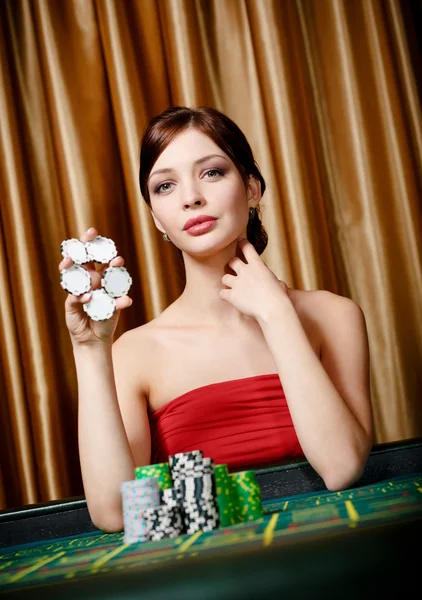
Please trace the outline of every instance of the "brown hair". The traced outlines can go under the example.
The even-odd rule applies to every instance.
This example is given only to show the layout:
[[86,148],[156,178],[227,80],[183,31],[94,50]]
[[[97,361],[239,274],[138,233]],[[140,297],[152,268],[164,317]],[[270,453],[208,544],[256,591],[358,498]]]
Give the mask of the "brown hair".
[[[174,106],[166,109],[151,119],[142,137],[140,155],[139,183],[141,193],[147,204],[151,205],[147,182],[151,171],[158,157],[175,137],[190,127],[195,129],[206,135],[218,145],[234,163],[240,174],[246,186],[249,176],[252,175],[260,181],[262,196],[265,190],[266,185],[255,159],[251,148],[245,136],[238,126],[228,117],[219,111],[211,107],[203,106],[195,109],[182,106]],[[262,254],[268,242],[268,236],[262,224],[258,204],[254,217],[249,220],[247,228],[247,238],[254,246],[258,254]]]

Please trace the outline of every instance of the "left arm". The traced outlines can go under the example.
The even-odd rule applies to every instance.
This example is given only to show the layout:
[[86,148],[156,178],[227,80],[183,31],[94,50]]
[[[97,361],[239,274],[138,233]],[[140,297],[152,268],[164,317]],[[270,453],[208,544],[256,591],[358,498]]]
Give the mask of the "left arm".
[[321,360],[316,356],[288,294],[286,285],[279,281],[261,259],[251,244],[243,239],[238,243],[248,263],[235,258],[228,263],[237,276],[225,275],[221,282],[231,289],[221,289],[220,296],[230,302],[243,313],[256,319],[262,330],[276,365],[299,441],[308,461],[323,479],[328,489],[333,490],[345,489],[355,482],[361,475],[373,443],[373,425],[369,383],[369,350],[364,316],[359,306],[349,299],[325,292],[315,292],[316,312],[318,316],[321,334]]
[[309,342],[298,316],[287,295],[282,295],[266,315],[257,319],[260,325],[273,357],[281,380],[297,435],[302,448],[311,465],[321,475],[328,489],[335,490],[347,488],[358,479],[362,472],[373,443],[373,430],[369,383],[369,351],[364,316],[359,306],[352,301],[326,292],[318,292],[322,318],[321,362],[317,357]]

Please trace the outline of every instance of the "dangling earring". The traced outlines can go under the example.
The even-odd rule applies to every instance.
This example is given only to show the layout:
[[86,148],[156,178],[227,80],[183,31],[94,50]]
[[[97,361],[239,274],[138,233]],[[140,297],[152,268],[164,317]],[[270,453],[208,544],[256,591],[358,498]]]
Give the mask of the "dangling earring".
[[165,242],[171,242],[170,238],[169,238],[167,233],[166,232],[163,234],[163,238]]
[[250,221],[254,219],[256,215],[256,211],[257,212],[255,208],[251,207],[249,210],[249,219]]

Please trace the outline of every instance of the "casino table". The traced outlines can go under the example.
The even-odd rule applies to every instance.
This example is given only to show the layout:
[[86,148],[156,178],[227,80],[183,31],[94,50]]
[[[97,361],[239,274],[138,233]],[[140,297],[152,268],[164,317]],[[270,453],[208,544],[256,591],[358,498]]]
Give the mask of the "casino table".
[[374,445],[361,479],[347,490],[329,492],[307,461],[302,460],[262,466],[254,471],[261,488],[264,516],[256,521],[154,542],[122,544],[123,533],[110,534],[99,531],[90,520],[84,498],[73,498],[0,512],[0,598],[81,599],[167,599],[176,600],[282,598],[368,598],[420,596],[421,583],[422,485],[422,437],[393,443]]

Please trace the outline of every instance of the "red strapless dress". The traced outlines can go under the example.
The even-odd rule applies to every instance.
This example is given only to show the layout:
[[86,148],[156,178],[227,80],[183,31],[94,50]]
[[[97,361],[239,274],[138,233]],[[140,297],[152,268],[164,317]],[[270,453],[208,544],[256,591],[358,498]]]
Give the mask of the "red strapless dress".
[[304,456],[297,437],[278,374],[266,374],[207,385],[190,391],[176,398],[149,415],[151,438],[151,464],[167,462],[169,455],[196,449],[202,450],[205,456],[213,458],[215,464],[227,464],[230,469],[240,469],[244,467],[276,462],[291,457]]

